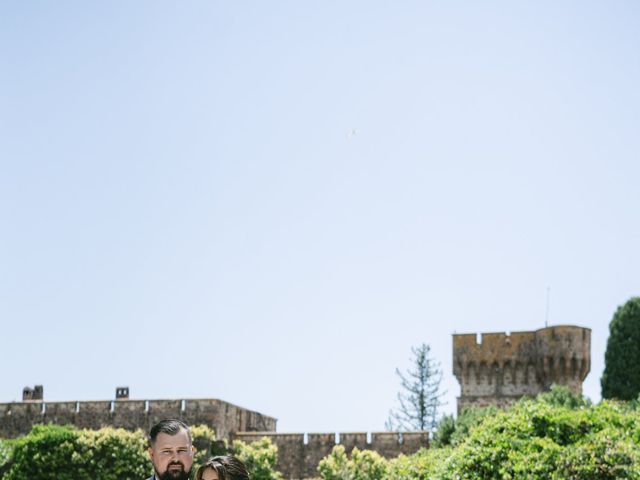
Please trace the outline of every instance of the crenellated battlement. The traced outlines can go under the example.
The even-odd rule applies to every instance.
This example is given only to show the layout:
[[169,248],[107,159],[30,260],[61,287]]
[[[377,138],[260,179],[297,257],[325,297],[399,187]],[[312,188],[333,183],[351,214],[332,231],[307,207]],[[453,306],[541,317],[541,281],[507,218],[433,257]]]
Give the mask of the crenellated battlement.
[[239,439],[249,443],[267,436],[278,448],[278,461],[277,468],[287,480],[317,478],[317,467],[320,460],[330,453],[335,445],[342,444],[349,454],[355,447],[374,450],[389,459],[402,453],[411,455],[423,447],[428,447],[429,437],[427,432],[392,433],[388,432],[362,433],[276,433],[276,419],[217,399],[132,400],[125,398],[128,393],[128,387],[119,387],[116,391],[117,400],[49,402],[42,400],[5,403],[0,403],[0,438],[14,438],[28,433],[35,424],[73,425],[79,428],[95,429],[111,427],[148,432],[155,423],[166,418],[180,418],[190,425],[204,424],[214,429],[217,439]]
[[423,447],[427,448],[429,444],[429,432],[413,432],[397,433],[393,432],[353,433],[285,433],[263,432],[240,432],[232,435],[233,439],[252,442],[267,436],[278,448],[278,460],[276,470],[285,473],[285,478],[292,479],[318,478],[317,466],[320,460],[330,453],[335,445],[343,445],[348,454],[356,447],[361,450],[366,449],[375,451],[387,458],[392,458],[402,454],[411,454]]
[[189,424],[206,424],[214,429],[218,438],[228,438],[232,432],[243,431],[275,431],[277,419],[216,399],[141,400],[118,399],[113,401],[22,402],[0,403],[0,438],[13,438],[28,433],[34,424],[46,423],[75,425],[79,428],[97,429],[107,426],[131,430],[140,429],[147,431],[157,422],[165,418],[181,418]]
[[461,386],[461,395],[458,399],[458,411],[469,405],[507,405],[524,396],[534,396],[549,389],[552,384],[566,385],[576,394],[582,394],[582,383],[590,370],[590,329],[576,326],[560,325],[528,332],[469,334],[453,334],[453,371]]

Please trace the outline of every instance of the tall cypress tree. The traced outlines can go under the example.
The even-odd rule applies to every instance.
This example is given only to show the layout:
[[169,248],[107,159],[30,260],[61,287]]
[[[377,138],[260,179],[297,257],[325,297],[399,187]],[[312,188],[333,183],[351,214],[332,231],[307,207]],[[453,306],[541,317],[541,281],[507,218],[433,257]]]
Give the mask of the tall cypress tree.
[[640,297],[633,297],[617,309],[609,326],[610,331],[605,354],[605,369],[601,379],[602,397],[606,399],[613,398],[624,400],[636,399],[640,393]]

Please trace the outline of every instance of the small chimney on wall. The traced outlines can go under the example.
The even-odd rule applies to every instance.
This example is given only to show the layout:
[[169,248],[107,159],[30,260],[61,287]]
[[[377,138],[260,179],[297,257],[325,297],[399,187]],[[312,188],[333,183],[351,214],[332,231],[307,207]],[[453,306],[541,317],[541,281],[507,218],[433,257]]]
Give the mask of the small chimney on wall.
[[129,387],[117,387],[116,390],[116,400],[128,400],[129,398]]
[[23,402],[43,401],[43,385],[35,385],[34,388],[28,387],[29,386],[24,387],[23,392],[22,398]]

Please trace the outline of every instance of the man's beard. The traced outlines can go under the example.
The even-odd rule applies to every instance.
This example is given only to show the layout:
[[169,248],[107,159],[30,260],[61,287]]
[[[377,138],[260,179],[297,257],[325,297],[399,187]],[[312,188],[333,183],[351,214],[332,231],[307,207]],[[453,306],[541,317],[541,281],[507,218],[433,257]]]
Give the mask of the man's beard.
[[[184,466],[181,462],[171,462],[167,467],[166,471],[160,474],[156,471],[156,476],[157,480],[189,480],[190,471],[185,471]],[[180,465],[182,468],[178,470],[169,468],[174,465]]]

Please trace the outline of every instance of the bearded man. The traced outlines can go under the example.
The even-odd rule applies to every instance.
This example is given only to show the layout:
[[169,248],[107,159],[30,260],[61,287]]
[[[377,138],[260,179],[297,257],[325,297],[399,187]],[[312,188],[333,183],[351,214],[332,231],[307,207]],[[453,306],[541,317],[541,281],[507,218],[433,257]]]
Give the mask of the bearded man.
[[153,426],[150,432],[148,453],[151,459],[155,475],[146,480],[188,480],[192,468],[194,451],[190,432],[186,423],[177,419],[167,419],[159,422]]

